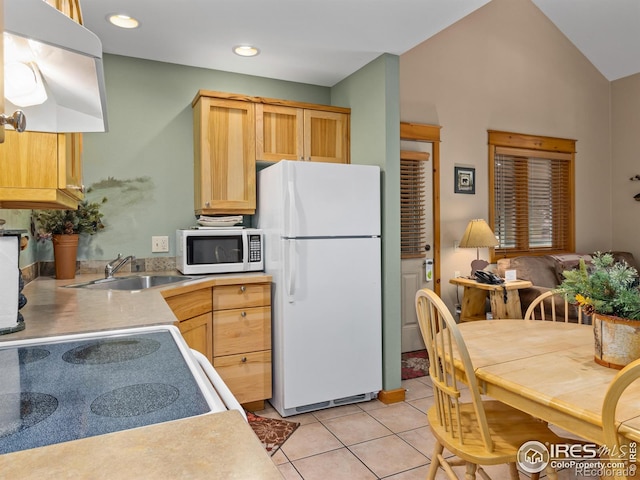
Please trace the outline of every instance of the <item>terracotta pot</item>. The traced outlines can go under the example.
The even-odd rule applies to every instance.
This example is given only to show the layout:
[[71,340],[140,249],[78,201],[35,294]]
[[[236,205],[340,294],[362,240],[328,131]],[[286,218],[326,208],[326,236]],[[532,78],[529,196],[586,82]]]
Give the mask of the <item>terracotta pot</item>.
[[593,319],[595,346],[595,360],[598,364],[612,368],[621,369],[628,364],[639,358],[640,358],[640,320],[632,320],[608,315],[594,314]]
[[54,251],[55,271],[55,275],[56,279],[74,279],[77,267],[77,254],[79,235],[77,234],[64,234],[62,235],[53,235],[52,239]]

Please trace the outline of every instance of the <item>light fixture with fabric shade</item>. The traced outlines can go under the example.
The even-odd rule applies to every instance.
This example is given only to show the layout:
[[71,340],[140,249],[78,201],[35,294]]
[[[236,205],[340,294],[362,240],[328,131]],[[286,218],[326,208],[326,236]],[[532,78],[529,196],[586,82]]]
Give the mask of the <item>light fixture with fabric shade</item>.
[[471,264],[471,276],[473,277],[476,271],[484,269],[490,263],[479,259],[479,248],[485,248],[497,246],[499,243],[494,233],[484,219],[473,219],[468,224],[458,246],[462,248],[476,248],[477,252],[477,258]]

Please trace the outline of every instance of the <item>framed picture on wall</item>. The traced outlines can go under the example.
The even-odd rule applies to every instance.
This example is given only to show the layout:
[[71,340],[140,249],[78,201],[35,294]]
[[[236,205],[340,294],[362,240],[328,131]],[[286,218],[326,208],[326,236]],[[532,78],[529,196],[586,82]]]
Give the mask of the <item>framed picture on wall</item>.
[[469,167],[458,167],[457,165],[454,169],[454,193],[469,194],[475,194],[475,168]]

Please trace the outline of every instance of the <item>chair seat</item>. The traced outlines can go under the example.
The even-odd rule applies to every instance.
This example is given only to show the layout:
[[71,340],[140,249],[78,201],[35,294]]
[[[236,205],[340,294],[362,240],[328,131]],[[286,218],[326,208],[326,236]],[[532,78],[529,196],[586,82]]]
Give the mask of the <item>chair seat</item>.
[[446,432],[439,424],[436,406],[431,407],[427,413],[429,424],[434,435],[442,445],[457,456],[471,463],[483,465],[492,465],[515,462],[519,447],[528,441],[536,440],[542,443],[559,443],[564,441],[551,431],[546,423],[532,417],[501,402],[488,400],[483,402],[489,428],[494,445],[493,452],[488,451],[483,442],[472,403],[460,403],[461,420],[463,427],[464,444],[460,443],[458,438],[452,438],[450,432]]

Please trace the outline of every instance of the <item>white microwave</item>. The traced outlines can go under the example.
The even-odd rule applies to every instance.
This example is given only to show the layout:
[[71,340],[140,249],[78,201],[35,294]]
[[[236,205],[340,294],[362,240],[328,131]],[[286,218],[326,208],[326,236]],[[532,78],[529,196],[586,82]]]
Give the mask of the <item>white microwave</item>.
[[249,228],[201,228],[199,229],[181,229],[176,231],[176,267],[182,274],[212,274],[238,272],[264,271],[264,236],[262,230]]

